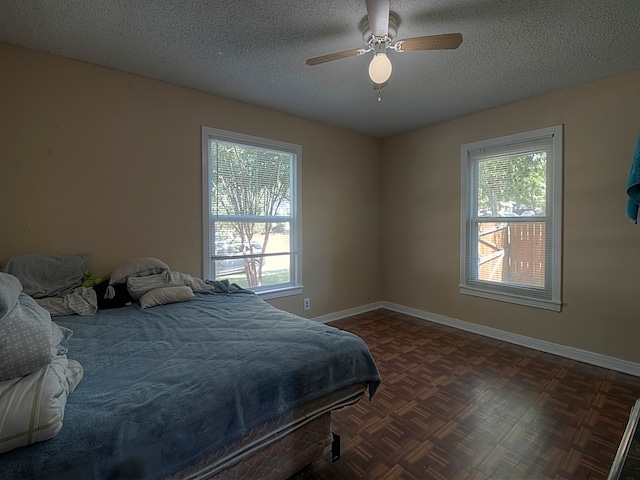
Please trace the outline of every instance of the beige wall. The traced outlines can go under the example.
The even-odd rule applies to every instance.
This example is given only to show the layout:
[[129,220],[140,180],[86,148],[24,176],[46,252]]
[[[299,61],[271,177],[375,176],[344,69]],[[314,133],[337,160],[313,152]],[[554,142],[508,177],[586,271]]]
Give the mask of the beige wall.
[[[177,271],[201,275],[201,180],[200,125],[205,125],[302,145],[303,156],[303,295],[272,301],[277,306],[297,313],[320,316],[382,300],[432,313],[640,363],[640,317],[638,313],[640,274],[640,228],[625,220],[625,185],[638,128],[640,70],[546,95],[380,141],[365,136],[153,80],[0,43],[0,260],[19,253],[90,253],[89,269],[104,274],[120,262],[138,256],[157,256]],[[565,124],[565,161],[563,311],[558,313],[459,295],[460,148],[461,144],[558,124]],[[312,311],[301,312],[302,297],[312,298]]]
[[[89,268],[96,273],[105,274],[122,261],[141,256],[155,256],[167,262],[174,271],[202,275],[201,164],[201,124],[302,145],[303,295],[272,301],[277,306],[301,314],[319,316],[380,300],[378,288],[380,141],[368,137],[177,86],[52,55],[0,44],[0,260],[21,253],[90,253]],[[312,311],[302,313],[302,297],[311,297]]]
[[[384,300],[425,311],[514,333],[640,363],[640,226],[632,225],[625,217],[626,198],[625,187],[636,140],[640,127],[640,74],[639,70],[461,118],[387,139],[383,145],[383,204],[382,288]],[[564,123],[564,189],[563,310],[558,313],[459,294],[460,177],[460,149],[463,144]]]

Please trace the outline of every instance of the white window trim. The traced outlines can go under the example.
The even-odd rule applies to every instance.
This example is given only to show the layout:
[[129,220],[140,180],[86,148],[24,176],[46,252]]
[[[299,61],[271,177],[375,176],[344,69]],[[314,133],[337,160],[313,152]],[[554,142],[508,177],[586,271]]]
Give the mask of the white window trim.
[[[563,125],[556,126],[462,145],[461,150],[461,224],[460,247],[460,293],[533,307],[546,309],[560,312],[562,307],[561,292],[562,266],[562,215]],[[471,267],[468,263],[468,234],[472,204],[471,191],[471,158],[472,152],[482,149],[505,147],[519,143],[536,140],[545,137],[552,137],[553,160],[547,179],[548,205],[550,202],[552,215],[551,222],[551,264],[545,267],[551,269],[549,276],[551,299],[542,299],[512,292],[500,291],[499,287],[487,285],[486,287],[477,282],[470,283],[468,272]]]
[[203,253],[203,278],[210,278],[211,245],[210,241],[209,214],[210,207],[209,190],[210,181],[209,172],[209,157],[210,153],[209,140],[211,136],[222,141],[235,142],[260,147],[270,148],[287,152],[294,154],[296,158],[295,173],[295,185],[292,185],[292,197],[296,199],[292,206],[293,227],[291,231],[292,241],[295,246],[295,264],[292,271],[293,277],[290,284],[284,285],[253,287],[249,289],[264,299],[269,299],[301,294],[303,289],[302,280],[302,256],[301,193],[301,146],[264,138],[202,126],[201,130],[202,160],[202,189]]

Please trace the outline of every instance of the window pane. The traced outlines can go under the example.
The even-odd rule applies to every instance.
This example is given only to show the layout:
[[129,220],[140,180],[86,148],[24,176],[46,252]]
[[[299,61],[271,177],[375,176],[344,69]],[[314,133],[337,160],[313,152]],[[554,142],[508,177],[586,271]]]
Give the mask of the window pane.
[[[244,255],[260,255],[268,253],[287,253],[291,252],[290,237],[290,222],[242,222],[214,220],[210,237],[215,240],[212,246],[213,256]],[[231,253],[230,245],[237,245],[235,253]]]
[[231,281],[245,287],[253,287],[274,285],[291,282],[291,251],[290,222],[240,222],[218,221],[211,224],[215,230],[210,238],[216,239],[211,249],[213,253],[211,261],[216,280],[227,278]]
[[[286,284],[291,282],[291,272],[289,267],[291,259],[289,255],[280,255],[263,259],[264,263],[262,270],[262,277],[261,286],[268,286]],[[257,285],[251,285],[247,276],[244,271],[240,272],[236,271],[232,272],[222,273],[220,275],[216,274],[216,280],[227,279],[232,283],[236,283],[242,287],[254,287]]]
[[211,148],[211,176],[212,182],[211,211],[213,215],[274,216],[290,217],[291,187],[291,170],[294,156],[290,153],[220,141],[212,140],[210,144]]
[[545,215],[546,209],[546,174],[547,166],[545,149],[516,156],[503,156],[484,158],[477,162],[477,208],[479,216],[521,216]]
[[545,265],[547,261],[545,248],[546,224],[542,222],[478,222],[478,280],[518,286],[545,288]]

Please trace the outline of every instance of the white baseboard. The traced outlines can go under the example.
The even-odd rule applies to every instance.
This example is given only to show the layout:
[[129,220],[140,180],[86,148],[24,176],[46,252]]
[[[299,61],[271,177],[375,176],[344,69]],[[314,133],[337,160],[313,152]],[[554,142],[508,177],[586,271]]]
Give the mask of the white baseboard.
[[640,364],[567,346],[557,344],[484,326],[420,310],[388,302],[381,302],[380,307],[429,321],[453,327],[462,330],[541,351],[616,371],[640,377]]
[[389,302],[381,301],[313,318],[311,319],[322,323],[327,323],[381,308],[409,315],[420,319],[430,321],[488,337],[545,352],[608,369],[640,377],[640,364],[600,354],[537,339],[492,328],[400,305]]
[[317,321],[323,323],[327,323],[345,318],[351,316],[383,308],[383,302],[377,302],[349,309],[334,313],[311,318],[311,320]]

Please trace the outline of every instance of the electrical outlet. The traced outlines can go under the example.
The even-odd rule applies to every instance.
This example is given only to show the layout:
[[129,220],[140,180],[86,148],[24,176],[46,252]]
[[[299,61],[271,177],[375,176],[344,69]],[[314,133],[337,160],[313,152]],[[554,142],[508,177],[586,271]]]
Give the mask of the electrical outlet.
[[310,298],[305,298],[303,301],[303,307],[305,311],[311,310],[310,309]]

